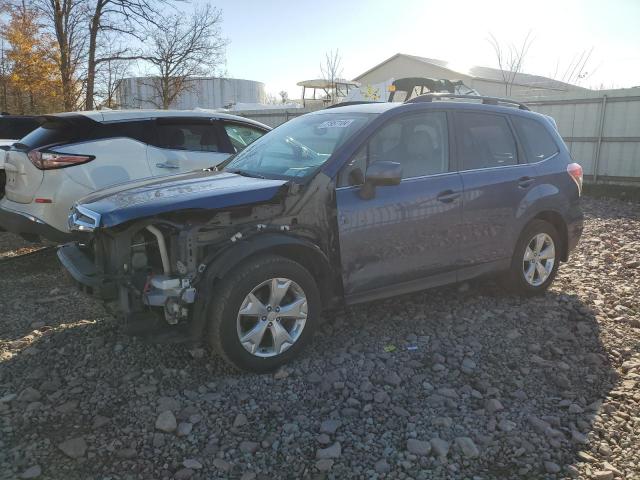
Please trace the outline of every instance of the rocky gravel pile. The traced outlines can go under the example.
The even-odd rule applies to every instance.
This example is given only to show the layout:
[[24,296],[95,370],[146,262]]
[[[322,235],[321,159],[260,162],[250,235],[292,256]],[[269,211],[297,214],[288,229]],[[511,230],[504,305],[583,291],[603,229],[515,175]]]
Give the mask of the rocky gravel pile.
[[549,478],[628,479],[640,477],[640,204],[585,199],[586,229],[581,244],[548,293],[539,299],[508,296],[489,280],[443,288],[332,312],[301,359],[274,374],[262,376],[231,371],[202,349],[167,343],[154,343],[124,335],[119,325],[95,302],[74,291],[63,279],[52,251],[0,264],[0,478],[85,479],[137,479],[422,478]]

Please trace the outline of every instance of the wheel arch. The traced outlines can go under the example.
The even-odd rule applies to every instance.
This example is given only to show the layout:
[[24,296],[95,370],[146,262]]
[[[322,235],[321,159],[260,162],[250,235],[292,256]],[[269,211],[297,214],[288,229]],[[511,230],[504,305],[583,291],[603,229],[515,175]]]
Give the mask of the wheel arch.
[[[332,286],[333,270],[327,256],[320,247],[308,240],[285,234],[265,233],[243,241],[223,251],[207,263],[203,286],[198,289],[200,294],[206,295],[208,303],[217,282],[223,281],[225,275],[238,265],[258,256],[271,254],[280,256],[297,262],[309,271],[316,281],[323,305],[331,305],[336,299],[336,292]],[[206,325],[206,310],[205,302],[201,302],[202,308],[195,311],[191,328],[192,338],[199,338]]]
[[563,217],[559,212],[552,210],[546,210],[538,213],[528,221],[523,230],[534,220],[542,220],[554,226],[560,237],[561,244],[559,257],[561,261],[566,262],[568,259],[568,227]]

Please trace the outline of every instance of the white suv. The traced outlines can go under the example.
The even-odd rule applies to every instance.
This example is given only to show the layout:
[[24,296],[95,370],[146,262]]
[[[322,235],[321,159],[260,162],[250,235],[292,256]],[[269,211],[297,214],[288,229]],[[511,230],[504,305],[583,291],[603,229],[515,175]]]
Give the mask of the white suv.
[[0,202],[0,228],[20,234],[27,239],[34,240],[41,236],[54,241],[67,241],[70,235],[67,223],[70,209],[75,201],[97,190],[131,180],[172,174],[215,166],[270,130],[268,126],[248,119],[227,114],[199,111],[132,110],[128,111],[97,111],[46,115],[41,126],[23,138],[8,151],[5,158],[6,181],[5,196]]

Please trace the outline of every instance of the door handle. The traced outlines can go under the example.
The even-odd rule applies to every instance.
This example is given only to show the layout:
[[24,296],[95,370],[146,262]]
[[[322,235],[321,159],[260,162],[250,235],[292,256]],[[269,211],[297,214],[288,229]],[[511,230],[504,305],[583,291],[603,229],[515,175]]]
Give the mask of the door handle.
[[527,176],[525,176],[518,179],[518,184],[520,188],[527,188],[531,186],[535,181],[535,178]]
[[160,168],[169,169],[178,169],[179,167],[178,165],[167,163],[156,163],[156,167]]
[[450,203],[459,198],[460,194],[459,192],[455,192],[452,190],[445,190],[437,195],[436,199],[441,202],[444,203]]

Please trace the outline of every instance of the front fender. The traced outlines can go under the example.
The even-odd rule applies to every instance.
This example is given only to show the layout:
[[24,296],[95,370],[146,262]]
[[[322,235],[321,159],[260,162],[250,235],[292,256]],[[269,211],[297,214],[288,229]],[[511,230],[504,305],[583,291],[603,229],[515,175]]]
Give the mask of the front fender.
[[213,257],[206,260],[205,263],[207,272],[211,272],[214,278],[222,278],[235,266],[250,256],[262,252],[272,251],[275,248],[285,248],[294,246],[308,250],[309,254],[326,269],[330,270],[330,264],[328,259],[324,252],[316,245],[310,241],[296,236],[276,233],[263,233],[238,242],[234,245],[220,252]]
[[[198,291],[196,304],[191,325],[191,335],[194,340],[199,340],[205,330],[208,310],[212,300],[215,295],[215,283],[221,280],[238,265],[251,256],[262,253],[274,253],[293,258],[312,272],[316,278],[320,277],[329,278],[332,270],[329,259],[319,246],[306,239],[282,233],[261,233],[245,240],[241,240],[209,257],[204,260],[198,280],[194,284]],[[326,282],[319,282],[319,287],[323,292],[326,287]]]

